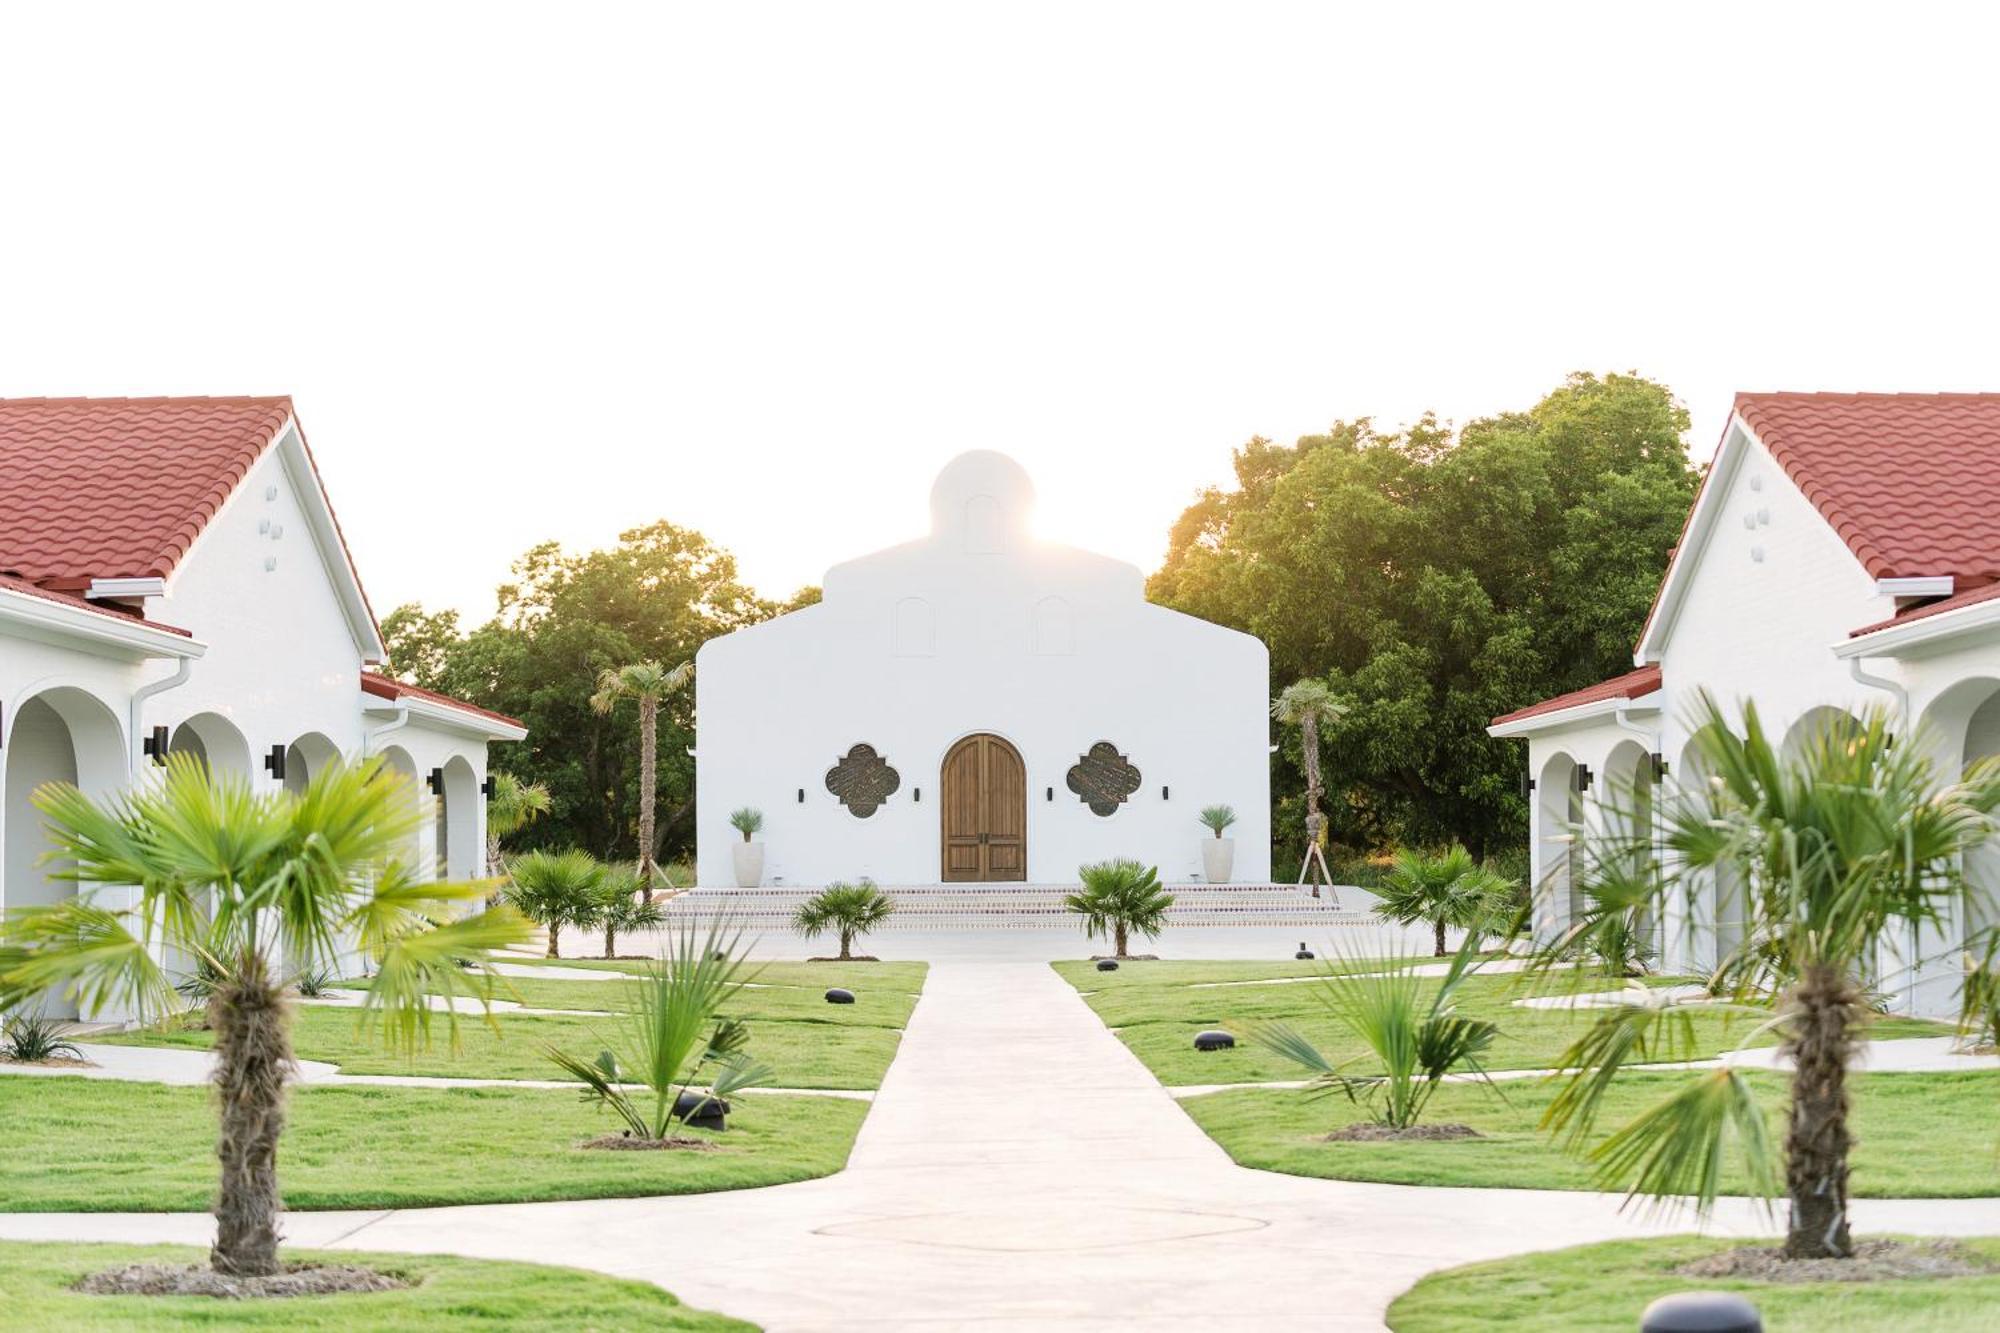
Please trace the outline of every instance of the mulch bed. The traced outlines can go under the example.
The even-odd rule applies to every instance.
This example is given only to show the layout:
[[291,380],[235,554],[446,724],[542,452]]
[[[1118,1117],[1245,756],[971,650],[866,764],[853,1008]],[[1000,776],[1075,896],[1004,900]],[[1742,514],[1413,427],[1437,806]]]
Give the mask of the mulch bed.
[[873,963],[881,961],[877,956],[854,955],[844,959],[835,956],[831,957],[810,957],[806,961],[813,963],[842,963],[846,962],[867,963]]
[[1326,1142],[1403,1142],[1448,1141],[1483,1138],[1479,1132],[1465,1124],[1421,1124],[1399,1129],[1379,1123],[1366,1122],[1349,1125],[1323,1136]]
[[287,1264],[281,1273],[263,1278],[222,1275],[206,1265],[139,1263],[86,1276],[73,1287],[79,1293],[92,1295],[201,1296],[230,1300],[279,1298],[351,1293],[371,1293],[405,1289],[415,1284],[404,1277],[372,1269],[343,1265]]
[[0,1057],[0,1064],[5,1064],[23,1067],[49,1067],[94,1068],[99,1067],[92,1061],[78,1057],[56,1056],[45,1059],[30,1061],[15,1060],[7,1057]]
[[1728,1250],[1684,1263],[1673,1270],[1676,1274],[1705,1278],[1737,1278],[1780,1283],[1804,1283],[1828,1281],[1863,1282],[1904,1279],[1930,1279],[1988,1275],[2000,1270],[1988,1260],[1951,1240],[1916,1242],[1873,1240],[1857,1243],[1852,1259],[1787,1259],[1778,1247],[1745,1247]]
[[658,1139],[644,1138],[626,1133],[604,1135],[582,1142],[579,1147],[590,1150],[631,1151],[686,1151],[707,1152],[722,1151],[722,1145],[706,1139],[677,1137]]

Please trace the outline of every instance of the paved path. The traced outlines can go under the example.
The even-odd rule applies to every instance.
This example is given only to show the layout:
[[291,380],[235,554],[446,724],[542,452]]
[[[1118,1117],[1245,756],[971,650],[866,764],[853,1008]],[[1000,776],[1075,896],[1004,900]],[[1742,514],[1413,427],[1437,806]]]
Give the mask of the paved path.
[[[1310,1330],[1378,1328],[1387,1302],[1426,1271],[1462,1262],[1647,1230],[1606,1196],[1556,1192],[1426,1189],[1319,1181],[1237,1169],[1044,962],[962,960],[935,965],[902,1047],[860,1135],[848,1171],[823,1180],[759,1190],[678,1198],[290,1215],[287,1240],[298,1245],[437,1252],[570,1264],[658,1282],[693,1303],[783,1330],[1109,1329]],[[58,1215],[0,1214],[0,1237],[207,1241],[211,1222],[203,1215]],[[1855,1208],[1862,1227],[1942,1234],[2000,1233],[2000,1201],[1866,1201]],[[1724,1229],[1763,1230],[1750,1206],[1726,1208]]]

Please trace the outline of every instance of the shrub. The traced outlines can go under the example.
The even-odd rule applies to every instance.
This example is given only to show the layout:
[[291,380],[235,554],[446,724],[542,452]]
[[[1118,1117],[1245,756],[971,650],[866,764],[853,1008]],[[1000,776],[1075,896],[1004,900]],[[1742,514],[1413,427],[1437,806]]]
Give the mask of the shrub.
[[827,886],[800,906],[794,916],[793,926],[807,939],[816,938],[828,929],[836,930],[839,940],[839,960],[850,960],[853,940],[881,924],[897,909],[894,899],[880,890],[871,880],[864,878],[858,884],[836,883]]
[[1114,859],[1082,866],[1079,870],[1082,888],[1064,899],[1065,908],[1082,918],[1087,938],[1107,937],[1112,941],[1116,957],[1127,957],[1129,935],[1134,932],[1150,940],[1158,937],[1165,925],[1166,914],[1175,898],[1160,887],[1156,870],[1131,859]]
[[17,1014],[0,1023],[0,1051],[9,1060],[22,1063],[38,1063],[61,1057],[82,1060],[82,1052],[63,1035],[63,1024],[56,1020],[34,1014]]
[[566,927],[588,928],[597,924],[604,905],[601,890],[605,868],[591,855],[575,849],[561,852],[535,851],[515,857],[508,867],[511,881],[503,896],[522,915],[544,927],[548,933],[547,957],[559,957],[560,931]]

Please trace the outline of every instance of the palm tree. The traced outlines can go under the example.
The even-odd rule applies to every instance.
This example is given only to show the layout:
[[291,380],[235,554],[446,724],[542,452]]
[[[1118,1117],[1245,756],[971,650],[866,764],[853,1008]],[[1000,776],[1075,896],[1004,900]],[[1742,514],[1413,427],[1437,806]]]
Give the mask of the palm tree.
[[1335,723],[1347,714],[1348,708],[1322,679],[1309,677],[1288,686],[1271,704],[1272,717],[1282,724],[1300,728],[1302,762],[1306,779],[1306,820],[1307,848],[1299,882],[1304,883],[1308,869],[1316,862],[1320,876],[1330,885],[1332,876],[1326,869],[1322,844],[1324,821],[1320,808],[1323,791],[1320,767],[1320,726]]
[[1115,957],[1126,958],[1130,932],[1154,940],[1161,932],[1175,897],[1160,887],[1156,868],[1149,868],[1132,859],[1113,859],[1080,867],[1081,891],[1065,896],[1065,909],[1082,917],[1087,938],[1108,937],[1113,941]]
[[1390,966],[1329,971],[1314,984],[1316,995],[1335,1022],[1363,1043],[1382,1073],[1357,1076],[1344,1072],[1355,1060],[1335,1064],[1298,1032],[1281,1023],[1262,1024],[1251,1033],[1260,1044],[1314,1072],[1314,1090],[1338,1090],[1359,1106],[1383,1094],[1378,1122],[1396,1131],[1413,1127],[1444,1077],[1462,1067],[1489,1081],[1479,1059],[1500,1033],[1494,1022],[1460,1016],[1455,1011],[1456,993],[1475,968],[1473,942],[1468,938],[1457,953],[1440,985],[1416,972],[1413,958],[1393,960]]
[[[741,1023],[722,1018],[719,1011],[744,987],[745,950],[740,946],[740,932],[726,935],[719,918],[699,937],[691,927],[680,928],[662,959],[643,973],[626,1024],[626,1040],[616,1049],[605,1049],[591,1062],[549,1046],[546,1053],[563,1070],[586,1085],[586,1096],[615,1112],[638,1138],[656,1142],[667,1139],[674,1118],[694,1119],[709,1102],[769,1080],[773,1071],[749,1058],[741,1049],[748,1034]],[[706,1066],[713,1066],[706,1093],[689,1104],[682,1101]],[[650,1105],[633,1095],[630,1084],[652,1092]]]
[[1447,957],[1446,934],[1448,926],[1477,934],[1495,924],[1504,911],[1513,882],[1474,861],[1464,845],[1456,844],[1444,852],[1428,854],[1413,848],[1397,852],[1393,868],[1378,891],[1377,911],[1382,917],[1406,925],[1425,920],[1435,926],[1434,957]]
[[514,858],[509,865],[510,882],[503,896],[523,916],[547,929],[547,958],[559,957],[560,931],[566,927],[590,929],[599,923],[605,902],[600,893],[606,868],[586,852],[574,849],[557,852],[536,850]]
[[618,935],[659,927],[666,919],[664,903],[645,897],[640,891],[638,875],[631,868],[621,865],[603,865],[598,891],[597,920],[604,929],[604,958],[613,959]]
[[551,809],[552,797],[544,784],[526,782],[508,772],[494,772],[490,775],[493,791],[487,802],[486,864],[488,877],[499,878],[505,873],[501,850],[502,839],[518,831]]
[[794,916],[793,925],[805,938],[814,939],[830,927],[837,932],[839,939],[839,961],[851,961],[851,947],[855,938],[878,926],[897,910],[895,900],[882,892],[871,880],[863,878],[858,884],[832,883],[800,905]]
[[637,699],[640,723],[641,761],[638,825],[640,883],[648,902],[651,898],[657,794],[657,718],[661,701],[684,688],[692,677],[693,663],[689,660],[669,670],[651,661],[603,670],[599,675],[597,691],[590,697],[590,707],[599,714],[610,714],[622,698]]
[[[2000,797],[2000,759],[1982,760],[1951,781],[1937,773],[1925,743],[1893,743],[1886,711],[1811,735],[1796,756],[1771,743],[1753,706],[1745,705],[1741,733],[1732,730],[1713,701],[1702,699],[1694,742],[1709,780],[1672,796],[1663,815],[1666,867],[1635,875],[1629,850],[1602,838],[1590,874],[1601,875],[1583,919],[1545,950],[1543,960],[1559,963],[1605,914],[1661,910],[1677,891],[1692,910],[1704,885],[1727,873],[1741,887],[1745,942],[1721,961],[1711,987],[1777,1030],[1791,1073],[1784,1142],[1774,1147],[1749,1085],[1733,1066],[1706,1071],[1591,1149],[1603,1180],[1655,1199],[1691,1195],[1704,1211],[1712,1205],[1729,1143],[1734,1140],[1758,1188],[1775,1194],[1781,1176],[1791,1209],[1784,1253],[1791,1257],[1844,1258],[1853,1254],[1848,1219],[1849,1067],[1872,1015],[1865,984],[1880,942],[1919,938],[1952,919],[1967,920],[1974,893],[1962,873],[1967,852],[1992,836]],[[1613,1076],[1624,1063],[1674,1058],[1692,1042],[1684,1005],[1634,1004],[1605,1010],[1559,1061],[1568,1081],[1544,1119],[1579,1143],[1589,1133]]]
[[[525,923],[507,907],[453,919],[452,913],[484,893],[483,883],[416,882],[401,861],[422,819],[408,781],[376,760],[326,766],[303,790],[253,793],[243,777],[213,777],[198,760],[172,754],[161,781],[101,802],[64,783],[41,788],[34,799],[48,826],[56,875],[83,886],[137,886],[131,906],[113,909],[82,892],[55,906],[17,909],[0,926],[0,1009],[51,990],[66,992],[85,1012],[123,1006],[149,1020],[173,1012],[177,995],[157,955],[178,950],[210,968],[217,979],[207,1005],[214,1034],[219,1173],[211,1264],[221,1274],[264,1277],[279,1271],[277,1147],[284,1127],[287,1075],[296,1067],[291,1047],[292,1003],[277,966],[281,957],[298,966],[333,965],[344,944],[357,945],[375,964],[365,1006],[391,1039],[411,1049],[430,1036],[432,993],[486,995],[490,951],[526,937]],[[487,973],[484,986],[464,974],[467,966]]]

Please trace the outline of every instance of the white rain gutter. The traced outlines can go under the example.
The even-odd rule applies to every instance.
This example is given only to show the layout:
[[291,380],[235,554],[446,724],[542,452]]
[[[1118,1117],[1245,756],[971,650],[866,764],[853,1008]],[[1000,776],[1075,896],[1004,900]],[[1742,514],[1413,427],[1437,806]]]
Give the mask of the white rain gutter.
[[136,780],[139,764],[139,751],[144,705],[152,697],[183,685],[191,678],[192,658],[184,657],[179,660],[176,671],[170,676],[142,685],[134,691],[129,708],[128,780]]
[[1864,669],[1862,657],[1856,656],[1848,658],[1849,673],[1854,680],[1861,685],[1885,691],[1892,695],[1896,704],[1897,726],[1907,732],[1909,725],[1909,693],[1907,687],[1893,679],[1873,674]]

